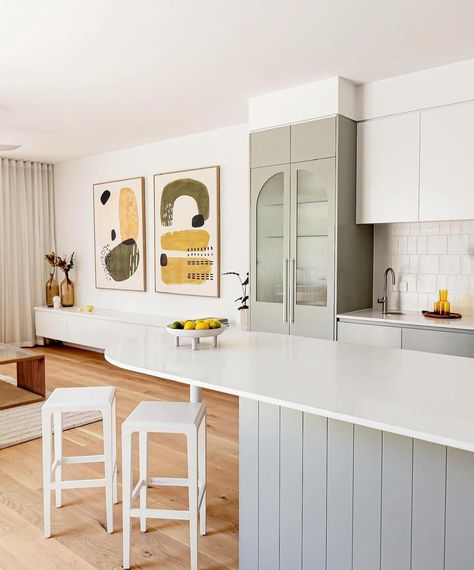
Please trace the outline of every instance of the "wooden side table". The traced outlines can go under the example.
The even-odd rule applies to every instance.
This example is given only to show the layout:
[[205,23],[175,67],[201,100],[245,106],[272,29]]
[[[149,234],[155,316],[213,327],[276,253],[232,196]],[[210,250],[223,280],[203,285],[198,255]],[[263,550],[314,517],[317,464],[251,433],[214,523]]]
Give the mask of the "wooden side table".
[[43,355],[39,355],[31,351],[4,344],[0,344],[0,365],[16,363],[17,371],[17,387],[5,382],[0,381],[0,409],[4,409],[35,402],[42,401],[46,395],[45,378],[45,359]]

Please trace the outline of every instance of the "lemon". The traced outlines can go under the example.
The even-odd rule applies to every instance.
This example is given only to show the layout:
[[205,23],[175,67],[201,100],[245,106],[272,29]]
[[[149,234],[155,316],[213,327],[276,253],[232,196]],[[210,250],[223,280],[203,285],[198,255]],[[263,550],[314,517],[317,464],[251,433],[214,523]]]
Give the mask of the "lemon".
[[217,329],[222,327],[220,326],[222,326],[220,321],[216,319],[212,319],[214,320],[211,320],[209,325],[211,329]]
[[167,326],[170,328],[173,329],[182,329],[183,327],[183,325],[178,321],[175,321]]
[[195,328],[197,330],[207,330],[210,328],[208,323],[206,322],[197,322]]
[[197,328],[195,323],[192,321],[186,321],[184,325],[184,330],[193,330],[196,328]]

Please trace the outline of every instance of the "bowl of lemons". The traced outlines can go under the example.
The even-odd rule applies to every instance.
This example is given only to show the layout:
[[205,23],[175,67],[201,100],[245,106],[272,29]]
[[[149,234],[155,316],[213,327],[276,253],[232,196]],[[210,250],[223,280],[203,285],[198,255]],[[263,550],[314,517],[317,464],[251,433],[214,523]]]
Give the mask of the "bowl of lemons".
[[217,337],[224,332],[225,328],[219,319],[213,318],[209,318],[207,319],[201,319],[181,321],[175,321],[167,325],[166,330],[169,334],[175,337],[175,346],[179,346],[181,337],[190,338],[192,342],[192,349],[197,350],[201,338],[212,337],[213,339],[213,346],[217,347]]

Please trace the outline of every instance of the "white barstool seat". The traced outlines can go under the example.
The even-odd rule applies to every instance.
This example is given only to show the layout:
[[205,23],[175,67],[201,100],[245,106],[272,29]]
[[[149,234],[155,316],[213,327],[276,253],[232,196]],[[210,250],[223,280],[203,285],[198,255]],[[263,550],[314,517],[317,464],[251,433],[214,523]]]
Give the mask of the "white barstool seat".
[[[204,535],[206,531],[206,406],[201,403],[147,402],[139,404],[122,425],[122,480],[123,502],[123,569],[130,569],[131,529],[131,518],[136,517],[140,518],[140,530],[145,533],[147,518],[189,520],[190,528],[190,548],[191,570],[198,570],[198,515],[200,520],[200,534]],[[186,435],[187,442],[188,478],[179,478],[148,477],[148,449],[147,441],[148,433],[170,433]],[[189,491],[189,505],[188,510],[147,509],[147,488],[157,486],[187,486]],[[132,479],[132,435],[135,431],[139,433],[139,480],[134,487]],[[138,495],[140,499],[140,508],[134,508],[133,504]]]
[[[108,534],[113,532],[113,503],[117,503],[117,469],[116,446],[116,400],[114,387],[79,387],[75,388],[59,388],[54,390],[42,408],[43,468],[44,522],[44,534],[47,538],[51,536],[51,491],[55,490],[56,502],[56,507],[62,507],[61,489],[105,487],[106,505],[106,525]],[[103,439],[104,453],[100,455],[90,455],[62,457],[62,413],[71,412],[86,412],[97,411],[101,413],[103,418]],[[104,478],[96,479],[62,480],[62,466],[68,464],[104,462]],[[52,417],[54,421],[54,461],[52,457]],[[54,474],[54,482],[51,481]]]

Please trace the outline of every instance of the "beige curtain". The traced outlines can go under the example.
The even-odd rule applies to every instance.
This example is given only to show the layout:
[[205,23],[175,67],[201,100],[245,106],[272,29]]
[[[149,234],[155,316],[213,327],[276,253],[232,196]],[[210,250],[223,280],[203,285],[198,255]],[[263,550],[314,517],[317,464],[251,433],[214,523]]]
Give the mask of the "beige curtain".
[[52,165],[16,160],[0,159],[0,342],[14,344],[18,346],[33,346],[35,342],[34,315],[33,306],[44,304],[44,285],[48,276],[44,255],[54,248],[54,216],[53,169]]

